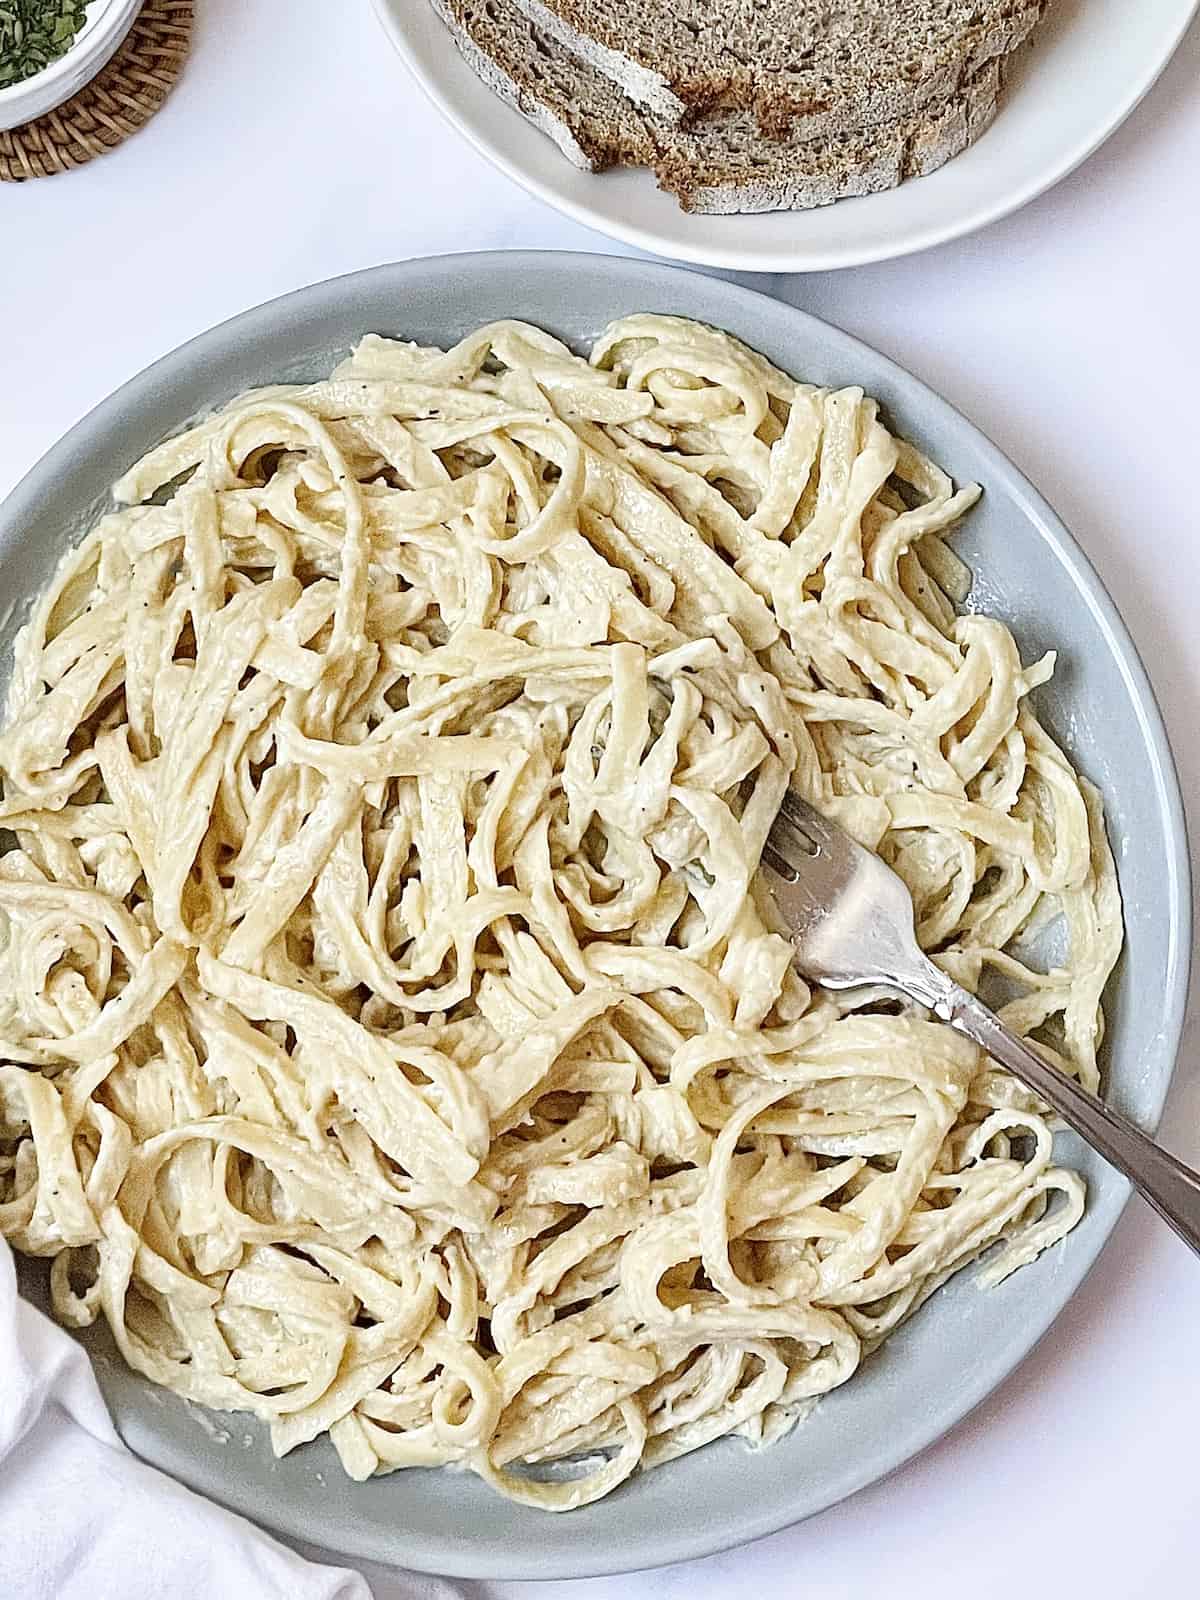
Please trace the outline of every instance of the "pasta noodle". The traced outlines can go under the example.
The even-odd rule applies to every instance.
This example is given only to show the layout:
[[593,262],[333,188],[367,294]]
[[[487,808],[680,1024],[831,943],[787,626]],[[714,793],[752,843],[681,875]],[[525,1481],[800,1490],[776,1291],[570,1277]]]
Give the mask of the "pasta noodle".
[[[115,486],[118,505],[65,561],[19,637],[0,748],[0,1229],[20,1251],[49,1257],[56,1315],[77,1328],[103,1315],[133,1368],[195,1402],[265,1418],[278,1454],[328,1432],[350,1475],[460,1462],[525,1504],[567,1510],[721,1435],[774,1441],[952,1274],[986,1251],[993,1282],[1059,1239],[1082,1214],[1082,1181],[1054,1164],[1045,1108],[955,1031],[880,992],[827,995],[801,981],[758,857],[789,782],[885,857],[913,889],[922,943],[957,980],[1000,999],[1002,1017],[1094,1089],[1103,987],[1121,948],[1121,911],[1098,799],[1043,730],[1027,698],[1054,663],[1023,664],[1004,624],[960,609],[969,579],[945,539],[976,498],[885,428],[870,398],[793,381],[724,333],[648,314],[614,324],[583,359],[537,328],[498,322],[443,352],[368,335],[326,381],[254,391],[148,454]],[[1037,964],[1028,937],[1041,928],[1056,950]]]

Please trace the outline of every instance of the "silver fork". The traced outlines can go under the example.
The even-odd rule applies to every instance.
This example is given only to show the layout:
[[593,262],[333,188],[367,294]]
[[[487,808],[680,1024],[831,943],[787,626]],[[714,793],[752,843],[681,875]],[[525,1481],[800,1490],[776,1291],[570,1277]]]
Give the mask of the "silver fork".
[[1200,1177],[1011,1032],[988,1007],[944,974],[917,946],[911,894],[897,873],[789,789],[764,848],[763,861],[773,874],[772,893],[791,928],[797,966],[805,975],[828,989],[848,989],[866,985],[886,987],[924,1006],[969,1037],[1043,1099],[1121,1173],[1192,1248],[1200,1254]]

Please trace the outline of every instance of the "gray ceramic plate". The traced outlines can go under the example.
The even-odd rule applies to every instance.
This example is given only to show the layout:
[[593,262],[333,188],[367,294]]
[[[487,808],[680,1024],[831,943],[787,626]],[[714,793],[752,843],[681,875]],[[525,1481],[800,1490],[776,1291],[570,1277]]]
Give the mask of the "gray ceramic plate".
[[[727,328],[795,374],[827,384],[860,383],[885,404],[891,423],[962,480],[977,479],[987,491],[956,544],[976,573],[974,601],[1010,622],[1027,659],[1054,645],[1061,652],[1059,673],[1038,699],[1048,723],[1103,792],[1126,905],[1127,946],[1111,996],[1107,1067],[1112,1101],[1147,1128],[1157,1124],[1180,1036],[1189,956],[1189,888],[1184,823],[1172,761],[1153,694],[1124,627],[1086,559],[1046,503],[995,448],[942,400],[882,356],[810,317],[735,286],[654,264],[600,257],[513,253],[440,258],[384,267],[309,288],[250,312],[196,339],[135,379],[78,425],[29,475],[0,511],[0,566],[5,600],[19,604],[45,584],[62,550],[96,516],[118,471],[165,435],[242,389],[283,378],[315,376],[368,329],[446,345],[484,321],[513,316],[536,321],[576,344],[587,341],[613,317],[638,310],[687,314]],[[559,1518],[510,1505],[469,1474],[410,1470],[357,1486],[343,1477],[331,1446],[320,1442],[274,1462],[261,1428],[241,1417],[206,1413],[151,1388],[121,1365],[101,1331],[87,1336],[118,1429],[134,1450],[187,1484],[273,1528],[348,1555],[456,1575],[566,1577],[635,1569],[695,1557],[772,1532],[828,1506],[900,1465],[965,1415],[1027,1354],[1074,1292],[1118,1218],[1128,1186],[1065,1135],[1061,1157],[1087,1171],[1091,1196],[1086,1218],[1064,1243],[994,1291],[982,1292],[967,1273],[945,1289],[805,1425],[771,1450],[756,1455],[729,1440],[631,1482],[603,1502]],[[15,620],[0,637],[4,662]]]

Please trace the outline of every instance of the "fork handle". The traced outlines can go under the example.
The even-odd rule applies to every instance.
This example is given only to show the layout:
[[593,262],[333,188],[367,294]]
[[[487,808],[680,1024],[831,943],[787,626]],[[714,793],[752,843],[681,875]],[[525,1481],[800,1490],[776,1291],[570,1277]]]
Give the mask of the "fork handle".
[[937,992],[934,1007],[938,1014],[985,1049],[988,1054],[1044,1099],[1063,1119],[1129,1180],[1138,1192],[1196,1253],[1200,1254],[1200,1175],[1161,1148],[1158,1144],[1073,1079],[1049,1063],[1001,1022],[986,1005],[933,968],[939,981],[929,986]]

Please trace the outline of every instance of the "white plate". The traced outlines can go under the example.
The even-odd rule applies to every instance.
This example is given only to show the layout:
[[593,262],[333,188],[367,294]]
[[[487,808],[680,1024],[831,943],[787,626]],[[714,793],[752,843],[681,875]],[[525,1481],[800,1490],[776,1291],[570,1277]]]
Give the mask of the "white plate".
[[460,56],[449,34],[426,0],[371,0],[386,31],[418,82],[447,119],[491,162],[537,197],[581,222],[642,249],[698,264],[748,271],[782,272],[826,270],[905,255],[969,233],[1019,208],[1071,172],[1119,126],[1163,70],[1197,8],[1197,0],[1050,0],[1049,14],[1014,71],[997,119],[977,144],[935,174],[884,193],[807,212],[734,217],[689,216],[643,172],[585,173],[573,167],[551,142],[483,86]]

